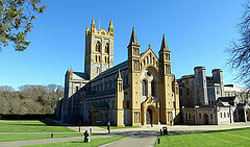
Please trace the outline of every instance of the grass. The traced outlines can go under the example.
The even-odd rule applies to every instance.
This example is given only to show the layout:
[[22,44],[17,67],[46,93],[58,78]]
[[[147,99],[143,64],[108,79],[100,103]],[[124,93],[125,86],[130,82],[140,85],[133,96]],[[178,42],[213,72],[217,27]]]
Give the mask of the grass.
[[54,124],[50,123],[48,123],[46,124],[40,121],[36,120],[20,120],[22,121],[16,120],[0,120],[0,132],[76,132],[64,126],[58,126]]
[[[82,141],[73,141],[69,142],[55,143],[46,144],[36,145],[33,146],[37,147],[97,147],[114,141],[119,140],[126,137],[127,136],[118,136],[114,137],[110,137],[104,138],[92,139],[91,142],[87,143],[86,143]],[[31,146],[26,146],[29,147],[33,147]]]
[[[110,129],[117,129],[130,128],[141,128],[138,126],[120,126],[122,127],[114,126],[110,126]],[[107,129],[107,126],[98,126],[104,129]]]
[[156,146],[158,147],[173,146],[177,147],[190,146],[194,147],[199,146],[218,146],[222,147],[235,146],[249,146],[250,140],[250,128],[245,128],[247,129],[241,129],[229,130],[213,132],[200,133],[180,134],[166,135],[160,136],[160,141],[162,142],[158,145],[156,141]]
[[[50,134],[0,134],[0,142],[13,141],[27,140],[42,139],[48,139],[50,138]],[[53,138],[59,138],[72,137],[81,136],[83,135],[79,133],[69,134],[55,134],[54,132]]]

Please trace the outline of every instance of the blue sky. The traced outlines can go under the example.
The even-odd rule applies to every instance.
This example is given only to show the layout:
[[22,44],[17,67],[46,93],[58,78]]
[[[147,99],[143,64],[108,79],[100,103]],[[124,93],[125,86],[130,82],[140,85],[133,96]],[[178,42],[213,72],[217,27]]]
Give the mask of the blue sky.
[[12,46],[3,49],[0,53],[0,85],[10,85],[17,89],[20,86],[26,84],[37,84],[46,85],[51,83],[64,85],[64,74],[72,65],[73,71],[83,71],[84,67],[84,44],[85,38],[84,34],[86,27],[90,25],[92,18],[94,18],[98,28],[100,19],[100,28],[107,29],[110,20],[112,18],[115,32],[114,43],[114,61],[115,65],[127,59],[127,47],[133,26],[135,29],[138,41],[141,46],[141,52],[145,51],[150,43],[154,52],[158,55],[163,34],[166,34],[167,44],[171,51],[172,63],[172,72],[179,78],[184,75],[193,74],[193,70],[195,66],[205,66],[207,75],[211,76],[211,70],[215,68],[222,68],[224,75],[224,83],[235,83],[234,78],[234,74],[226,64],[229,55],[224,52],[229,45],[230,41],[239,37],[236,26],[240,21],[243,10],[242,4],[244,4],[245,0],[177,0],[174,1],[168,0],[143,1],[139,0],[102,0],[90,1],[76,0],[72,1],[64,0],[55,0],[51,1],[45,1],[47,8],[43,15],[38,16],[34,23],[35,26],[28,37],[32,44],[23,52],[15,52]]

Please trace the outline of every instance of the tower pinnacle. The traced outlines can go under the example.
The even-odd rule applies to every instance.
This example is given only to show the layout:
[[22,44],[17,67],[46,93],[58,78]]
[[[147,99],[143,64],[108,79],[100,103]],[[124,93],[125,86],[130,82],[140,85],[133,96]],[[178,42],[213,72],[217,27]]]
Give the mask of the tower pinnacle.
[[112,21],[111,19],[109,24],[108,31],[112,33],[113,33],[114,29],[112,22]]
[[166,42],[165,35],[164,33],[161,46],[160,50],[165,50],[163,49],[169,50]]
[[95,28],[95,24],[94,19],[93,17],[91,24],[91,29]]
[[128,46],[135,45],[140,46],[137,40],[137,37],[136,36],[134,27],[133,27],[131,36],[130,41]]

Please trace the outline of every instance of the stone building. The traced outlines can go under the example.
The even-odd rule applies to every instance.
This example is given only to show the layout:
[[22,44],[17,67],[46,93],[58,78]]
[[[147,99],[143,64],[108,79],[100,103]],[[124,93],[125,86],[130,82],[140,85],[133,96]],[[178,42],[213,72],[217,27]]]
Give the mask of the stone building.
[[139,126],[149,124],[164,124],[171,125],[179,121],[179,90],[177,82],[171,70],[171,60],[170,51],[166,43],[165,36],[163,36],[161,47],[159,51],[159,57],[152,51],[150,44],[146,51],[142,53],[136,36],[134,28],[133,28],[130,40],[127,47],[128,53],[127,60],[113,67],[114,51],[114,28],[111,20],[107,31],[103,29],[97,30],[93,19],[90,30],[87,26],[85,33],[85,61],[84,72],[75,72],[71,69],[66,72],[65,77],[65,97],[58,102],[59,106],[58,116],[62,121],[96,125],[106,125],[107,122],[111,122],[111,125],[122,126],[126,125]]
[[238,97],[230,95],[228,95],[228,91],[226,92],[224,91],[228,89],[224,87],[223,78],[223,74],[222,69],[216,69],[212,70],[212,76],[206,76],[206,71],[205,67],[194,67],[194,75],[188,75],[182,77],[182,78],[177,80],[179,85],[180,99],[181,115],[181,119],[184,124],[215,124],[232,123],[238,121],[247,121],[247,116],[248,104],[242,103]]

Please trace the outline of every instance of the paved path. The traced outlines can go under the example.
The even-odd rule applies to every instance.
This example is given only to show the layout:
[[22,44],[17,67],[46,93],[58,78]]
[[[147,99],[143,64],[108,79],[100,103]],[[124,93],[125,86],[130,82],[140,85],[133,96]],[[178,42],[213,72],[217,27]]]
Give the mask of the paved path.
[[103,147],[154,147],[155,142],[157,138],[156,136],[148,135],[150,136],[146,135],[134,135],[123,139],[107,144],[100,146]]
[[[43,144],[54,143],[63,142],[76,141],[83,140],[83,137],[69,137],[67,138],[62,138],[46,139],[32,140],[16,141],[4,142],[0,142],[0,147],[14,147],[19,146],[34,145]],[[115,135],[97,135],[89,137],[92,139],[101,138],[109,137],[113,137]]]
[[[162,129],[162,127],[167,127],[164,125],[154,125],[153,127],[149,126],[144,126],[140,128],[134,128],[112,129],[111,131],[111,135],[101,135],[91,136],[91,139],[107,137],[110,137],[120,135],[125,135],[130,137],[128,137],[105,145],[102,147],[121,147],[125,146],[132,147],[136,146],[137,147],[153,147],[155,142],[157,138],[156,136],[159,135],[160,129]],[[176,134],[183,133],[202,132],[222,130],[250,127],[250,122],[246,122],[248,123],[236,123],[232,124],[214,125],[184,125],[168,126],[169,133]],[[0,142],[0,147],[11,147],[29,145],[45,144],[50,143],[62,142],[82,140],[82,137],[67,137],[69,138],[64,138],[44,139],[36,140],[16,141],[4,142]],[[84,130],[88,130],[92,129],[93,133],[105,133],[108,131],[105,129],[93,126],[81,126],[81,132],[84,132]],[[67,126],[70,128],[74,130],[79,131],[79,126]],[[2,134],[8,134],[6,133],[13,134],[16,132],[2,132]],[[33,134],[36,132],[26,132],[24,133],[27,134]],[[21,134],[25,132],[22,132],[17,132],[17,133]],[[60,132],[54,132],[56,133],[54,134],[58,133]],[[50,133],[48,132],[43,132],[46,133]]]

